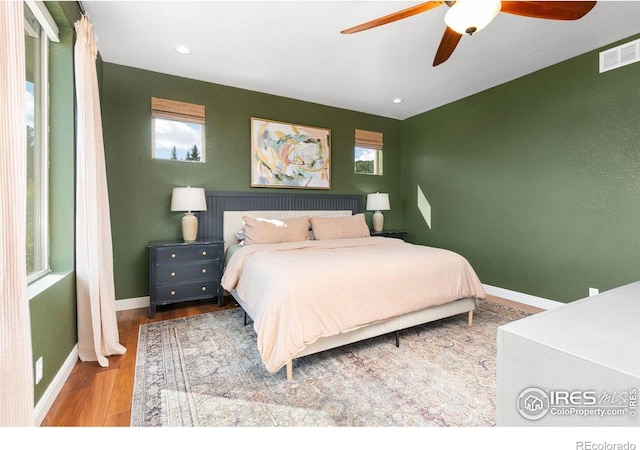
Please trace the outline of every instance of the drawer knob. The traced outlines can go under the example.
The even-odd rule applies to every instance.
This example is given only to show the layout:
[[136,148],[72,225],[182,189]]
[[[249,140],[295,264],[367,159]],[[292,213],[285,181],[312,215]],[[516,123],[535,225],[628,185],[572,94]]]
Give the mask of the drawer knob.
[[207,254],[207,252],[206,251],[202,251],[202,256],[206,256]]
[[175,272],[171,272],[170,276],[173,277],[177,276],[176,275],[176,273]]
[[202,271],[203,274],[206,274],[207,270],[206,268],[203,268]]
[[171,258],[176,258],[176,254],[174,253],[172,253],[171,256]]
[[171,296],[175,296],[176,295],[176,291],[174,290],[173,289],[170,293]]
[[203,293],[204,292],[207,290],[206,286],[203,286],[202,289]]

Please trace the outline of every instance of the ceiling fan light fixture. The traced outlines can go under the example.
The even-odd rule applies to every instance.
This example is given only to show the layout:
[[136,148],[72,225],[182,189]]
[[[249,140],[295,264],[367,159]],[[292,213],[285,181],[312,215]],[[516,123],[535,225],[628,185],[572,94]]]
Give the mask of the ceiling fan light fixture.
[[489,24],[501,10],[501,2],[496,0],[485,1],[463,0],[457,0],[449,9],[445,15],[445,24],[459,34],[472,34],[481,30]]

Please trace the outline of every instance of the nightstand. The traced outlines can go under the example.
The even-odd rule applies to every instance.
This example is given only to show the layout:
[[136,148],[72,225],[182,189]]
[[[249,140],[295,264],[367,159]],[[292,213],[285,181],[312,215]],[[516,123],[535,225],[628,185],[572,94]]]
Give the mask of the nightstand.
[[223,290],[220,283],[223,269],[223,253],[224,245],[223,241],[200,241],[188,243],[181,241],[153,241],[148,243],[149,253],[149,276],[150,304],[149,317],[154,318],[157,306],[193,300],[217,297],[218,304],[223,306]]
[[405,241],[406,241],[406,237],[407,233],[406,231],[382,230],[384,231],[377,232],[373,231],[371,232],[371,236],[377,236],[395,238],[401,239]]

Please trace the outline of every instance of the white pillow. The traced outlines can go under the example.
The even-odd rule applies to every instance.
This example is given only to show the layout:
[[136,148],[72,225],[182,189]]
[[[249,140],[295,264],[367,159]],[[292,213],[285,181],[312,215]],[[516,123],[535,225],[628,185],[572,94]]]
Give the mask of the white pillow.
[[256,218],[248,216],[244,216],[244,242],[246,245],[255,244],[265,244],[287,242],[296,242],[309,240],[309,218],[305,216],[297,218],[283,220]]
[[317,240],[336,239],[361,238],[370,237],[370,232],[365,220],[365,215],[361,213],[350,216],[328,217],[311,217],[310,220],[314,238]]

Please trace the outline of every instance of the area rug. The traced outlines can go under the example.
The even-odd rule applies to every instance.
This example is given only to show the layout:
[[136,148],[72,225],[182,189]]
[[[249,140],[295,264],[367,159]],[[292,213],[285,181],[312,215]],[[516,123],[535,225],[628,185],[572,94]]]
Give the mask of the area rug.
[[252,324],[244,325],[243,311],[239,308],[146,324],[140,327],[131,415],[131,427],[233,427],[237,426],[258,427],[300,426],[309,427],[489,427],[495,425],[496,359],[496,336],[498,326],[528,316],[526,312],[483,300],[475,313],[472,327],[467,325],[467,314],[460,315],[401,331],[399,348],[395,346],[395,336],[391,334],[294,360],[294,380],[288,383],[284,369],[275,374],[268,374],[261,361]]

